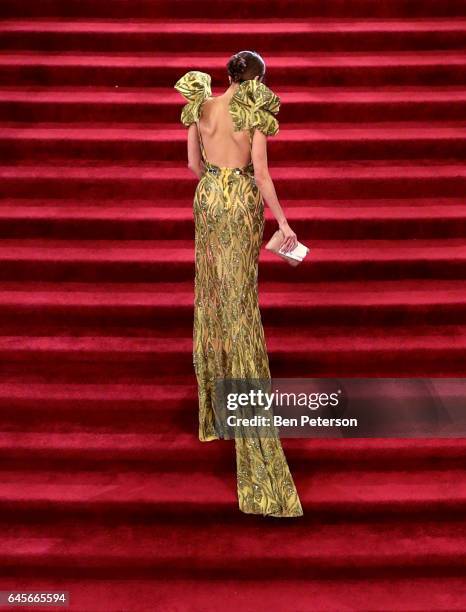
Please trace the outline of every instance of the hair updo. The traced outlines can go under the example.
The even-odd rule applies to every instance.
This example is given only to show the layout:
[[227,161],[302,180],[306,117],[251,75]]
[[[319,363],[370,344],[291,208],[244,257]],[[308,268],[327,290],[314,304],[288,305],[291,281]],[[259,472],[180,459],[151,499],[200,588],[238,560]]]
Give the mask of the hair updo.
[[233,82],[241,82],[247,80],[253,79],[257,76],[262,77],[265,75],[265,63],[261,56],[257,52],[245,50],[237,53],[230,58],[227,64],[227,71]]

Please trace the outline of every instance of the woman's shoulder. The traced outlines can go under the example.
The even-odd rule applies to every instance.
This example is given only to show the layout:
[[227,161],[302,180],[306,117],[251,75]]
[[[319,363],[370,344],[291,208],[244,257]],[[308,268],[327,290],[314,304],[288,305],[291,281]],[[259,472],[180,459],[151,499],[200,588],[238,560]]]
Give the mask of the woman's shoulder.
[[275,135],[279,133],[279,124],[276,116],[279,112],[281,100],[272,90],[263,83],[255,79],[250,79],[242,82],[233,96],[230,105],[230,110],[233,120],[235,131],[254,128],[258,129],[268,136]]
[[182,108],[181,119],[182,123],[187,126],[199,119],[199,110],[204,100],[212,95],[211,88],[211,76],[207,73],[200,71],[192,70],[187,72],[176,81],[174,88],[189,102]]
[[174,88],[188,100],[192,100],[200,96],[206,97],[211,95],[211,76],[207,73],[195,70],[192,70],[187,72],[176,81]]

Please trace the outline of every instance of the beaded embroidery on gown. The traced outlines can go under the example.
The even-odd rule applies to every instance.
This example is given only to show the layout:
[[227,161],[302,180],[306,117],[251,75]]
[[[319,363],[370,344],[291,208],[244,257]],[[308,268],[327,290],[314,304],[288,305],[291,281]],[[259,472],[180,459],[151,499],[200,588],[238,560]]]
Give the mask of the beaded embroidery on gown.
[[[198,385],[199,413],[199,440],[206,441],[217,439],[213,401],[216,380],[220,378],[270,379],[269,364],[258,299],[258,260],[264,231],[264,204],[262,196],[254,180],[254,168],[252,162],[241,168],[220,167],[210,163],[206,158],[199,125],[201,107],[206,98],[211,97],[211,76],[203,72],[190,70],[173,85],[188,101],[181,111],[181,121],[186,127],[196,122],[205,170],[196,187],[193,205],[195,228],[195,287],[193,341],[193,363]],[[279,437],[235,437],[239,510],[247,513],[287,517],[300,516],[304,513]],[[258,129],[269,136],[278,133],[278,121],[274,115],[278,113],[281,100],[266,86],[255,79],[242,82],[230,101],[229,108],[234,130],[248,130],[251,143],[254,130]]]

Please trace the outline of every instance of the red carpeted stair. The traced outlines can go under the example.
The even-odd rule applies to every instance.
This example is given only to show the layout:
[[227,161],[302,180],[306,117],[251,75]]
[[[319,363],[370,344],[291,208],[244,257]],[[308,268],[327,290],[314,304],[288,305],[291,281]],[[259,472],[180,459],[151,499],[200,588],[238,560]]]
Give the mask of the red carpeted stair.
[[[178,121],[182,102],[172,85],[187,69],[211,72],[215,94],[225,86],[225,63],[230,54],[245,47],[260,50],[268,63],[267,83],[282,99],[280,135],[270,140],[271,173],[288,216],[300,239],[311,246],[310,262],[292,271],[273,256],[261,254],[260,300],[273,376],[463,376],[466,365],[466,0],[310,0],[285,3],[280,0],[174,0],[3,0],[0,9],[0,474],[0,590],[69,590],[73,610],[205,612],[209,611],[464,610],[466,606],[466,438],[421,440],[283,440],[306,515],[297,521],[240,515],[237,506],[234,450],[231,442],[200,443],[197,438],[197,392],[192,367],[193,237],[192,204],[195,181],[186,168],[186,131]],[[275,229],[267,210],[266,238]]]

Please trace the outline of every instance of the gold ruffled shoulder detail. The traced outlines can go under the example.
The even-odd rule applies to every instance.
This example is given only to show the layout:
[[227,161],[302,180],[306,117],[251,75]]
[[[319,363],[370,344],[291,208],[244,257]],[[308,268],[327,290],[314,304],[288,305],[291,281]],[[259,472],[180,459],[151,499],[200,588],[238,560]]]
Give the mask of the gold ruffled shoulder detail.
[[280,98],[264,84],[255,79],[247,80],[242,82],[233,96],[230,102],[230,111],[233,121],[235,131],[254,128],[258,129],[268,136],[279,134],[279,123],[275,115],[279,112],[280,106]]
[[200,108],[205,99],[212,95],[211,88],[211,75],[200,71],[190,71],[185,74],[175,83],[174,88],[189,102],[182,108],[181,115],[181,122],[187,127],[198,120]]

